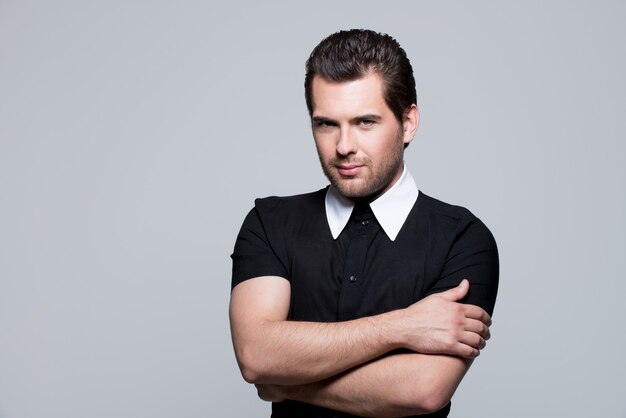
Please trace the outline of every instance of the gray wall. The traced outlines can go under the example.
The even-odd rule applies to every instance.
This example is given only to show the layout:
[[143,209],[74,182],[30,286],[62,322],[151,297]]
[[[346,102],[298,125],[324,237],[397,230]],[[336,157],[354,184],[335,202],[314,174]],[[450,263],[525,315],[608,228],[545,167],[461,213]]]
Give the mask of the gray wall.
[[269,408],[239,376],[232,352],[227,319],[230,254],[240,224],[256,196],[294,194],[325,186],[308,127],[302,87],[304,62],[311,48],[326,35],[341,28],[366,27],[393,34],[408,52],[415,68],[422,119],[416,140],[407,151],[407,161],[422,191],[444,200],[467,206],[491,227],[501,250],[501,289],[495,313],[492,340],[457,391],[452,417],[625,417],[624,300],[625,165],[626,63],[624,53],[626,6],[619,1],[456,1],[422,2],[320,1],[304,5],[258,2],[217,4],[205,1],[0,1],[0,418],[169,417],[267,417]]

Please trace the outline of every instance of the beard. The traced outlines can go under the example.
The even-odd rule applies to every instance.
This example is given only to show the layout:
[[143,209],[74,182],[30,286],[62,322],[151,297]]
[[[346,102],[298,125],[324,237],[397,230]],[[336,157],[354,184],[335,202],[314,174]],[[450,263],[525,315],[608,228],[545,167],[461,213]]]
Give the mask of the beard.
[[[403,168],[403,162],[404,144],[402,140],[402,131],[400,130],[394,143],[394,147],[387,153],[381,156],[378,162],[373,162],[369,157],[355,158],[350,156],[346,157],[336,156],[328,161],[323,161],[322,156],[318,154],[323,171],[330,182],[339,192],[343,196],[355,201],[365,201],[370,202],[374,200],[386,191],[391,185],[398,173]],[[353,177],[344,176],[339,173],[337,167],[340,165],[359,165],[363,166],[363,172],[357,176]]]

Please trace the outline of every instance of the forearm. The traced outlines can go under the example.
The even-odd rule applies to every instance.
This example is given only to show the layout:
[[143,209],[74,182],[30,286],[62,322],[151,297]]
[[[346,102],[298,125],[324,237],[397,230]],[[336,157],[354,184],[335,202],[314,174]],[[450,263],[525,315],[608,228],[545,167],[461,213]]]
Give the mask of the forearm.
[[298,386],[259,386],[259,394],[263,399],[278,401],[286,398],[366,417],[398,417],[436,412],[447,404],[472,361],[448,356],[441,356],[407,353],[389,355],[326,380]]
[[356,320],[334,323],[323,323],[287,321],[290,299],[290,283],[280,277],[266,276],[249,280],[236,286],[231,294],[230,318],[233,341],[238,362],[243,375],[247,382],[288,385],[304,384],[323,380],[377,358],[397,348],[404,348],[417,353],[436,353],[449,354],[472,358],[476,356],[489,336],[488,325],[490,318],[482,309],[453,302],[467,294],[468,286],[466,280],[458,287],[425,299],[406,308]]
[[233,331],[233,336],[236,341],[235,350],[243,374],[247,381],[254,383],[269,383],[287,385],[303,384],[325,379],[381,356],[399,346],[393,328],[392,319],[394,312],[371,317],[336,323],[320,323],[278,320],[270,320],[256,321]]

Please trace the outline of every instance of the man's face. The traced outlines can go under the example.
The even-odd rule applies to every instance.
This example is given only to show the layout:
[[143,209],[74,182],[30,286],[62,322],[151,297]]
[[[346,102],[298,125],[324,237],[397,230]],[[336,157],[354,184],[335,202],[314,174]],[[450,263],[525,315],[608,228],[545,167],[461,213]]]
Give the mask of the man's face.
[[353,199],[373,200],[389,189],[402,174],[404,146],[412,140],[417,124],[417,110],[415,106],[411,107],[404,122],[400,123],[386,103],[383,96],[383,80],[376,72],[371,72],[358,80],[343,82],[329,82],[319,76],[315,76],[312,83],[312,95],[313,103],[312,126],[315,141],[323,172],[343,196]]

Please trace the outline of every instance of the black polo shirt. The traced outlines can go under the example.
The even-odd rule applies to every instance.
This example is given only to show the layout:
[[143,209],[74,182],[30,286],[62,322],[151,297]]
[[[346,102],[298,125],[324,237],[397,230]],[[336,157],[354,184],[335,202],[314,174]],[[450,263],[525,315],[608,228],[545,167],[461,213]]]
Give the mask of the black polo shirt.
[[[233,262],[232,287],[248,279],[261,276],[280,276],[291,282],[290,320],[333,322],[368,316],[406,307],[430,294],[450,289],[466,278],[470,281],[469,295],[462,302],[479,305],[492,314],[498,287],[498,255],[495,240],[485,225],[468,210],[436,200],[420,192],[416,201],[395,240],[391,240],[380,226],[369,206],[356,206],[348,223],[337,239],[333,239],[325,213],[326,188],[312,193],[288,197],[271,197],[257,200],[245,220],[238,236],[232,256]],[[350,417],[345,414],[296,402],[287,401],[274,404],[272,417]],[[446,417],[450,405],[430,417]]]

